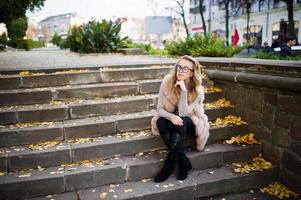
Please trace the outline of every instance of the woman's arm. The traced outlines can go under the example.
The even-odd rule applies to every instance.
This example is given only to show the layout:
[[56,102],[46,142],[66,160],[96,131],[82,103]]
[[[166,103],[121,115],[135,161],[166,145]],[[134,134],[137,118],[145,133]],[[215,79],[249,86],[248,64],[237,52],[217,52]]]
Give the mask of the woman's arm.
[[[195,106],[201,102],[203,102],[204,98],[204,94],[205,93],[201,92],[199,94],[193,102],[189,105],[188,106],[187,94],[188,92],[184,90],[181,90],[181,93],[179,102],[178,106],[179,116],[184,117],[184,116],[188,116],[192,111],[195,107]],[[202,89],[201,91],[203,91]]]
[[171,117],[176,115],[174,114],[169,112],[164,109],[163,102],[164,95],[163,94],[163,85],[166,84],[166,80],[163,80],[163,81],[160,86],[158,99],[157,108],[157,112],[160,117],[163,117],[171,121]]

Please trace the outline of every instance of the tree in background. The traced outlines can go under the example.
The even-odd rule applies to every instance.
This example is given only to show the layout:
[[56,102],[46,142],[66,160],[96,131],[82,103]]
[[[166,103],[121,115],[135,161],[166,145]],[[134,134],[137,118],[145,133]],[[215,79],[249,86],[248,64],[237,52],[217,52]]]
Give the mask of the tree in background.
[[294,31],[294,17],[293,4],[293,0],[280,0],[284,2],[285,2],[287,6],[288,16],[288,35],[295,36]]
[[60,46],[60,44],[62,40],[61,36],[59,36],[56,32],[53,36],[51,41],[54,45],[59,46]]
[[21,17],[15,20],[11,23],[7,25],[7,29],[10,30],[8,34],[9,38],[10,38],[9,45],[15,47],[17,46],[17,41],[21,39],[23,39],[26,34],[27,26],[27,17]]
[[204,37],[205,36],[207,35],[207,30],[206,23],[204,17],[203,7],[203,3],[204,1],[203,0],[199,0],[199,11],[201,16],[204,33]]
[[[11,30],[15,28],[13,28],[13,24],[24,23],[20,21],[24,21],[24,17],[26,17],[26,11],[30,11],[33,12],[33,11],[41,9],[42,6],[44,6],[44,1],[46,0],[0,0],[0,23],[5,23],[7,28],[8,36],[10,38],[16,38],[15,33]],[[22,39],[24,36],[23,34]]]
[[250,17],[251,9],[252,1],[250,0],[245,0],[245,2],[244,2],[246,6],[247,16],[247,34],[246,36],[247,40],[247,44],[251,43],[250,42],[250,27],[249,29],[250,25]]
[[177,5],[178,4],[180,11],[176,11],[182,18],[184,25],[186,33],[187,38],[190,36],[186,21],[185,17],[184,4],[184,0],[178,1],[180,0],[176,0]]
[[225,19],[226,23],[225,22],[226,28],[225,26],[226,30],[226,45],[229,46],[229,6],[230,0],[223,0],[223,2],[225,5],[225,11],[226,11],[225,15]]
[[0,37],[0,44],[4,45],[5,47],[7,45],[8,39],[7,35],[4,31]]

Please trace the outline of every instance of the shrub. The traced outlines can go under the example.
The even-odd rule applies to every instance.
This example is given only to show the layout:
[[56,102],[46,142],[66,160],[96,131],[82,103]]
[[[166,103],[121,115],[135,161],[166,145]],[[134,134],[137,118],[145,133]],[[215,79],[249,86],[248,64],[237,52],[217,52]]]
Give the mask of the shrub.
[[105,52],[103,53],[116,52],[118,48],[122,47],[127,37],[121,38],[119,34],[121,29],[121,24],[110,21],[103,20],[100,22],[93,20],[82,26],[78,27],[73,27],[70,31],[68,35],[68,39],[70,43],[70,50],[72,51],[84,53]]
[[255,54],[251,56],[248,57],[253,58],[264,59],[281,60],[301,60],[301,56],[299,55],[288,56],[284,57],[280,55],[277,53],[273,52],[269,52],[257,51],[256,54]]
[[45,46],[44,42],[42,41],[34,41],[31,39],[17,39],[16,44],[16,48],[20,49],[24,49],[28,51],[32,49],[33,48],[39,48]]
[[56,32],[53,36],[51,41],[54,45],[59,46],[61,42],[62,39],[61,36],[59,36]]
[[4,44],[2,45],[6,46],[8,42],[8,38],[6,33],[4,31],[0,37],[0,44]]
[[70,48],[70,41],[67,39],[63,39],[62,41],[61,39],[60,45],[59,45],[61,49],[65,49]]
[[16,42],[16,48],[21,49],[26,49],[24,50],[29,51],[31,49],[30,45],[29,40],[25,39],[17,39]]
[[166,48],[169,54],[174,55],[186,55],[186,54],[194,56],[201,56],[222,57],[230,57],[241,50],[243,48],[241,47],[226,46],[224,40],[213,38],[209,36],[205,36],[195,35],[194,36],[184,39],[186,40],[175,41],[167,43]]

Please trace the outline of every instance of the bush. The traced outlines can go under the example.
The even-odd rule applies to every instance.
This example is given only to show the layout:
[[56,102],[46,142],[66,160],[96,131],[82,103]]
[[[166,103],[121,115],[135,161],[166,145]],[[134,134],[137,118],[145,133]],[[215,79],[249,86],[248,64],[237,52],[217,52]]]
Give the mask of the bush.
[[42,41],[34,41],[30,39],[28,39],[30,49],[34,48],[38,48],[46,46],[44,45],[46,44]]
[[6,46],[8,42],[8,38],[6,33],[4,31],[3,33],[0,37],[0,44],[4,45],[5,46]]
[[238,47],[228,46],[228,48],[225,44],[225,41],[220,39],[216,39],[209,36],[205,36],[195,35],[194,36],[184,39],[186,40],[175,41],[167,43],[166,48],[169,54],[174,55],[185,55],[200,56],[221,57],[230,57],[241,50],[242,48],[243,47]]
[[21,49],[26,49],[24,50],[29,51],[31,49],[30,45],[29,40],[25,39],[17,39],[16,42],[16,48]]
[[63,39],[60,43],[60,45],[59,45],[61,49],[65,49],[70,48],[70,41],[67,39]]
[[289,56],[284,57],[280,55],[277,53],[273,52],[269,52],[257,51],[255,55],[249,56],[251,58],[265,59],[280,60],[301,60],[301,56],[297,55]]
[[119,34],[121,29],[121,24],[110,21],[103,20],[100,22],[93,20],[82,26],[78,27],[73,27],[70,31],[68,35],[68,39],[70,43],[70,50],[76,52],[87,53],[104,52],[102,53],[116,52],[118,48],[122,47],[127,37],[121,38]]
[[44,42],[42,41],[34,41],[30,39],[17,39],[16,44],[16,48],[20,49],[24,49],[28,51],[32,49],[33,48],[39,48],[45,46]]
[[130,48],[140,48],[145,49],[143,50],[149,54],[154,55],[168,55],[168,54],[167,50],[163,49],[159,49],[155,48],[152,47],[151,44],[135,43],[133,43],[130,39],[126,39],[128,40],[125,40],[123,47]]
[[60,44],[62,40],[61,36],[59,36],[56,32],[53,36],[51,41],[54,45],[59,46],[60,46]]

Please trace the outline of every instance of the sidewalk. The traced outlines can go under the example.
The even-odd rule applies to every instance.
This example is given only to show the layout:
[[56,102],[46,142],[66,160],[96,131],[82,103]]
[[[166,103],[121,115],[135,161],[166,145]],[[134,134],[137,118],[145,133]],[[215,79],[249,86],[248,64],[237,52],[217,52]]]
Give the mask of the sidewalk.
[[176,59],[160,56],[142,55],[133,56],[118,54],[80,54],[71,52],[68,50],[62,50],[58,48],[40,48],[38,49],[34,49],[30,51],[14,51],[4,52],[0,53],[0,71],[15,70],[25,70],[55,68],[68,67],[72,68],[77,67],[104,66],[108,65],[131,64],[139,64],[152,63],[156,64],[165,63],[174,63]]

